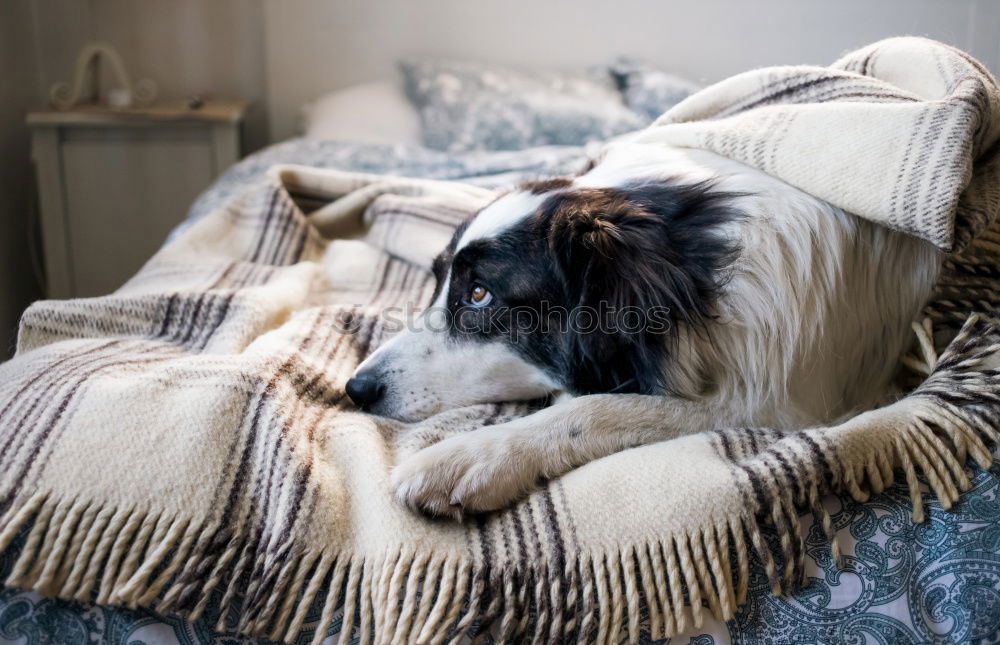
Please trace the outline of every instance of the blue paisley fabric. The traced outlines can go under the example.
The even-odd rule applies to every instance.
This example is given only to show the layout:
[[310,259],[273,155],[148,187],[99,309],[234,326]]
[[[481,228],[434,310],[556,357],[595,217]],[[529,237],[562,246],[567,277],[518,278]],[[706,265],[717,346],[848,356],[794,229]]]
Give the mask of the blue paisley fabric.
[[[731,622],[705,624],[667,642],[697,645],[815,643],[842,644],[1000,643],[1000,461],[986,471],[974,470],[973,486],[953,509],[944,510],[936,500],[928,500],[928,518],[921,524],[913,523],[908,488],[900,481],[862,504],[845,496],[826,499],[844,556],[842,569],[833,564],[829,545],[808,514],[802,516],[809,560],[807,584],[791,597],[774,597],[762,566],[753,565],[746,602]],[[586,161],[581,147],[546,147],[514,152],[447,154],[418,148],[323,141],[292,140],[252,155],[225,173],[191,208],[192,220],[204,214],[259,177],[274,163],[295,163],[331,168],[445,179],[467,179],[481,185],[495,186],[551,174],[574,172]],[[0,587],[0,642],[23,645],[146,644],[234,645],[258,642],[214,631],[219,617],[210,610],[195,623],[147,611],[89,606],[43,598],[39,594]],[[14,564],[15,548],[0,558],[0,580],[6,579]],[[299,642],[308,644],[314,637],[307,627],[319,622],[319,608],[308,618]],[[339,642],[340,617],[330,627],[327,643]],[[353,632],[348,642],[359,642],[359,633]]]

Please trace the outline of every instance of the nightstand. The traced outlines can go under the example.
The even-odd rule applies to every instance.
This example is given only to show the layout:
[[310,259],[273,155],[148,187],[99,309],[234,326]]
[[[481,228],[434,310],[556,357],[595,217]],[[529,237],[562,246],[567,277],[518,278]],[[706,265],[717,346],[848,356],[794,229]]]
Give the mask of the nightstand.
[[31,112],[26,120],[32,131],[32,156],[36,168],[49,298],[83,297],[107,294],[124,284],[161,245],[169,231],[183,220],[193,200],[214,178],[240,158],[240,129],[249,103],[214,101],[192,110],[183,103],[164,103],[147,108],[115,110],[100,106],[81,106],[68,111]]

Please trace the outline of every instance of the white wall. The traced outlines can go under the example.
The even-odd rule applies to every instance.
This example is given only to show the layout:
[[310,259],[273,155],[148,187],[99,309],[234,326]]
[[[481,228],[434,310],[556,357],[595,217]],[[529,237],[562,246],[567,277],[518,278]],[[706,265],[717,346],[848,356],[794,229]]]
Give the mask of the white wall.
[[829,63],[846,51],[887,36],[907,34],[931,36],[969,51],[1000,72],[1000,2],[989,0],[643,0],[264,0],[265,27],[272,134],[277,140],[293,134],[300,104],[320,92],[375,78],[392,76],[398,58],[416,55],[468,56],[520,65],[571,68],[604,63],[619,54],[639,56],[701,81],[713,81],[752,67],[777,64]]
[[0,361],[12,351],[17,321],[24,306],[39,294],[32,272],[28,250],[29,174],[29,145],[27,131],[23,124],[27,110],[35,104],[37,87],[36,80],[37,74],[35,54],[29,31],[25,26],[30,25],[30,0],[3,0],[0,4]]
[[108,41],[119,50],[132,79],[151,78],[159,86],[161,96],[173,98],[194,94],[254,100],[256,104],[247,132],[248,148],[255,149],[267,142],[262,11],[260,0],[32,0],[35,36],[41,54],[38,80],[43,92],[55,81],[70,80],[77,54],[86,42],[94,40]]
[[50,83],[69,78],[77,52],[87,40],[106,40],[119,48],[133,76],[154,78],[165,96],[206,95],[245,97],[258,102],[247,133],[250,150],[296,133],[301,104],[324,91],[394,74],[399,58],[418,55],[467,56],[519,65],[571,68],[604,63],[619,54],[639,56],[706,83],[754,66],[793,63],[827,63],[848,50],[889,35],[914,34],[931,36],[970,51],[995,70],[1000,70],[1000,0],[531,0],[31,0],[32,20],[39,59],[38,86],[43,98]]

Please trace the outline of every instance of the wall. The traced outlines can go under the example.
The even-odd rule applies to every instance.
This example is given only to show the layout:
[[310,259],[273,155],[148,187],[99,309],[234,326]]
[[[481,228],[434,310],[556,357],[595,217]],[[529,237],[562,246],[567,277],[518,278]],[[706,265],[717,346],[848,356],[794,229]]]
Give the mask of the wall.
[[160,96],[174,98],[194,94],[251,99],[257,103],[248,123],[246,138],[248,149],[255,149],[267,142],[262,11],[260,0],[34,0],[34,27],[40,52],[39,82],[45,93],[55,81],[70,80],[77,54],[86,42],[96,40],[109,42],[120,52],[132,79],[151,78],[160,87]]
[[12,350],[15,338],[16,323],[24,307],[40,293],[32,271],[28,249],[29,201],[29,143],[24,121],[26,111],[35,104],[37,93],[37,73],[35,51],[28,27],[31,23],[31,0],[3,0],[0,4],[0,118],[0,360],[5,359]]
[[266,45],[272,135],[278,139],[292,135],[298,120],[298,106],[320,92],[367,80],[393,76],[398,58],[416,55],[467,56],[525,66],[571,68],[604,63],[620,54],[635,55],[702,81],[713,81],[752,67],[776,64],[805,63],[827,64],[846,51],[890,35],[926,35],[966,49],[1000,72],[1000,3],[995,0],[693,0],[323,0],[264,0]]

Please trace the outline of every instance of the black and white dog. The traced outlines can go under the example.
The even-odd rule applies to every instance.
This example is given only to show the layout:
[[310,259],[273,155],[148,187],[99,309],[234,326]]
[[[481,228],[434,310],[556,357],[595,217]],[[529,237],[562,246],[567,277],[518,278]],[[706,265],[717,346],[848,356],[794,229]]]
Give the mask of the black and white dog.
[[401,333],[366,359],[346,386],[350,398],[367,412],[414,422],[446,409],[479,403],[552,397],[554,404],[526,417],[454,436],[429,447],[398,464],[391,477],[396,496],[411,507],[429,514],[454,516],[504,507],[536,486],[538,481],[626,448],[713,428],[751,426],[790,429],[828,423],[879,403],[886,395],[913,320],[929,296],[941,266],[940,253],[928,243],[862,220],[750,167],[707,152],[625,143],[610,146],[594,167],[581,176],[537,182],[501,196],[457,230],[447,249],[436,259],[437,293],[419,328]]

